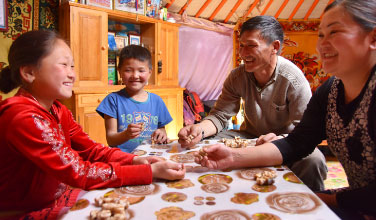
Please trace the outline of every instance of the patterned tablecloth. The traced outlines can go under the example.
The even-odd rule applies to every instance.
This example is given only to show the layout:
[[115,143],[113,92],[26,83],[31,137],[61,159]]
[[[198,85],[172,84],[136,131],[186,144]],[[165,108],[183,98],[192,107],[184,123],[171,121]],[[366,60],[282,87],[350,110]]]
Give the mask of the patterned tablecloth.
[[[123,198],[127,197],[131,204],[127,210],[127,215],[132,219],[159,219],[163,220],[210,219],[300,219],[339,219],[325,204],[286,167],[251,168],[236,170],[209,170],[194,163],[192,152],[197,151],[203,146],[218,143],[214,139],[198,144],[194,149],[186,150],[181,148],[177,141],[164,145],[143,144],[136,149],[134,153],[143,156],[153,155],[177,162],[184,163],[187,170],[185,178],[179,181],[166,181],[158,180],[149,185],[123,187],[89,191],[77,203],[62,219],[89,219],[91,210],[99,210],[102,208],[95,206],[94,199],[102,197],[113,198]],[[275,171],[277,175],[274,185],[266,186],[258,186],[253,178],[254,174],[263,170]]]

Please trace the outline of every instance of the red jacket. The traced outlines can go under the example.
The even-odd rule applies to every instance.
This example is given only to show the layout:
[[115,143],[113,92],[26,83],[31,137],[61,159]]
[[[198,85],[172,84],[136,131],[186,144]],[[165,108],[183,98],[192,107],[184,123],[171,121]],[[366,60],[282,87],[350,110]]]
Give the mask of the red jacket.
[[124,185],[147,184],[152,183],[152,174],[150,165],[131,165],[135,155],[125,153],[116,148],[110,148],[92,141],[82,130],[81,126],[75,122],[71,113],[66,107],[56,100],[51,109],[52,114],[45,109],[28,93],[24,90],[20,89],[16,96],[0,102],[0,211],[18,210],[29,211],[51,206],[66,190],[66,185],[87,190],[98,188],[117,187]]

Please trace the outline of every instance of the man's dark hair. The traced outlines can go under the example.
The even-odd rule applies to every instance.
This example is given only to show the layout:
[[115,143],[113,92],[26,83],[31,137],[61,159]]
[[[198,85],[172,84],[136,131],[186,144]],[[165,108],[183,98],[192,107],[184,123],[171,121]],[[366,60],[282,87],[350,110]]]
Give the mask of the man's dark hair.
[[281,46],[278,52],[279,54],[281,52],[284,36],[284,34],[283,29],[279,22],[272,16],[256,16],[249,19],[245,22],[242,25],[240,33],[240,37],[245,31],[250,31],[259,30],[260,32],[261,37],[269,44],[277,40],[279,40]]

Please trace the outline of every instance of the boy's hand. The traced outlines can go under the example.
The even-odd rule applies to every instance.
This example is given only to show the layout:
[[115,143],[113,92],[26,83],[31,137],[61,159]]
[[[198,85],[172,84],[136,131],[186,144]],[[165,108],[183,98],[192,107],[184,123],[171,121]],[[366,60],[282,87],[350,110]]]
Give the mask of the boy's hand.
[[183,179],[185,175],[186,170],[183,164],[174,163],[167,161],[161,161],[163,162],[158,162],[151,164],[153,178],[158,178],[162,179],[171,180]]
[[164,144],[168,142],[168,139],[166,131],[164,128],[159,128],[155,130],[151,136],[152,141],[153,141],[158,144]]
[[127,140],[133,139],[138,137],[141,134],[143,126],[141,123],[137,123],[139,124],[129,124],[127,128],[124,132],[127,138]]
[[222,144],[217,144],[205,147],[204,147],[199,151],[194,153],[195,158],[195,162],[202,165],[203,167],[207,167],[211,169],[224,169],[228,168],[234,163],[234,159],[230,148]]
[[189,125],[184,127],[179,131],[178,135],[179,139],[178,141],[184,149],[185,148],[189,148],[195,145],[201,141],[202,137],[202,130],[200,126],[198,125]]
[[162,158],[154,156],[150,156],[146,157],[135,156],[133,159],[133,165],[146,164],[152,164],[157,162],[164,161]]

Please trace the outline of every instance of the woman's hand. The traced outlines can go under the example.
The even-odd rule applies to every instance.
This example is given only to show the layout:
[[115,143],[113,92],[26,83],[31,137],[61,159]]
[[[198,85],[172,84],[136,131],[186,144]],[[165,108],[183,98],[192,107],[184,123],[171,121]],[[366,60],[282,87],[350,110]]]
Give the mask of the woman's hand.
[[153,178],[158,178],[162,179],[171,180],[183,179],[185,175],[186,170],[183,164],[174,163],[167,161],[161,161],[163,162],[158,162],[151,164]]
[[195,152],[195,162],[202,165],[203,167],[207,167],[211,169],[224,169],[228,168],[234,163],[234,159],[231,150],[231,148],[227,147],[222,144],[216,144],[211,146],[203,147],[199,152]]

